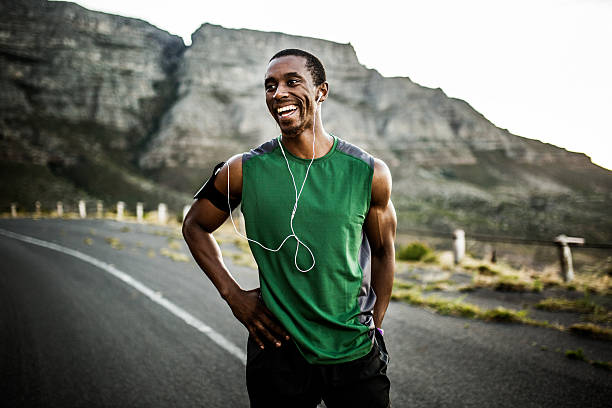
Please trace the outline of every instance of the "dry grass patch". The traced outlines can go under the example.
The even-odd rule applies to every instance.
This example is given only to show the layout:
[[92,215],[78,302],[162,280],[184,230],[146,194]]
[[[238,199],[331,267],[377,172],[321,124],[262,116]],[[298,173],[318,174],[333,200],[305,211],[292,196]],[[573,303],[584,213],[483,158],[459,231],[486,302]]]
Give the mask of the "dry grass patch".
[[605,307],[597,304],[591,300],[587,295],[584,298],[571,300],[563,298],[546,298],[535,305],[536,309],[551,311],[563,311],[590,314],[597,314],[606,313],[607,311]]
[[424,296],[414,285],[401,282],[395,282],[391,299],[403,301],[416,306],[424,307],[443,315],[448,315],[460,317],[480,319],[486,321],[519,323],[545,327],[552,327],[547,321],[539,321],[529,318],[527,310],[522,310],[518,311],[501,307],[493,309],[482,309],[476,305],[468,303],[463,301],[463,297],[451,300],[445,299],[435,296]]
[[180,242],[172,238],[168,238],[168,246],[170,249],[177,250],[181,250],[181,246]]
[[599,326],[591,323],[578,323],[570,326],[569,331],[574,334],[601,340],[612,340],[612,329],[604,327]]
[[159,253],[163,256],[167,257],[176,262],[189,262],[189,257],[184,254],[185,253],[173,251],[167,248],[162,248]]
[[125,248],[118,238],[112,237],[106,237],[105,240],[112,248],[117,250],[121,250]]
[[612,361],[607,362],[588,359],[581,348],[575,349],[577,350],[567,349],[564,354],[568,358],[574,360],[583,361],[592,365],[597,368],[608,370],[612,370]]

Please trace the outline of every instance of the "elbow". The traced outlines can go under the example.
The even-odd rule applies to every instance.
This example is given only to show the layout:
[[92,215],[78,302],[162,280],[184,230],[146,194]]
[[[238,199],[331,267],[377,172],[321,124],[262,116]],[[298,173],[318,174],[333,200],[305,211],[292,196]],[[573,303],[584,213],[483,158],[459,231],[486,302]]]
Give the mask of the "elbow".
[[395,260],[395,248],[392,240],[389,242],[374,248],[372,248],[372,257],[380,260],[391,259]]

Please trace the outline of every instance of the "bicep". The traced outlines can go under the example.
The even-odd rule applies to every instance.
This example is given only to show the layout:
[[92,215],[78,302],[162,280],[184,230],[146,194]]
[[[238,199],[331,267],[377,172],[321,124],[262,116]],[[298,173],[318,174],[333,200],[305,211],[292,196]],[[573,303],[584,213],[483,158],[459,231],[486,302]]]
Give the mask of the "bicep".
[[206,198],[202,198],[195,201],[187,214],[184,222],[185,226],[198,226],[207,232],[211,233],[221,226],[229,216],[229,213],[221,210],[214,206],[211,201]]

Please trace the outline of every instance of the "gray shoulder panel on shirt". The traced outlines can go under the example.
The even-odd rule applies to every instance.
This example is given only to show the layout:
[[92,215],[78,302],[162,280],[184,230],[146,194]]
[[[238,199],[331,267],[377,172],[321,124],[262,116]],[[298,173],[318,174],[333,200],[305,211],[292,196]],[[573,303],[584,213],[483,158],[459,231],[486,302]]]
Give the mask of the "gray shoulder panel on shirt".
[[242,160],[243,164],[250,159],[256,156],[272,152],[278,145],[278,140],[275,138],[271,140],[244,154],[243,153]]
[[338,138],[336,149],[348,155],[358,159],[364,162],[369,165],[373,169],[374,167],[374,158],[369,154],[360,148],[350,143]]

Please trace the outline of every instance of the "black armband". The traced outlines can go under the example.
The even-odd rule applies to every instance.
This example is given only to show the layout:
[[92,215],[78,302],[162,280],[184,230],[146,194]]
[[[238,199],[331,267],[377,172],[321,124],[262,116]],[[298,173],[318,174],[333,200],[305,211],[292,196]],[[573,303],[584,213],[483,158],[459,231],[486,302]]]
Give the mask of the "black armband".
[[[221,169],[225,165],[225,161],[216,165],[211,176],[198,191],[194,196],[194,199],[206,198],[217,208],[222,211],[228,212],[228,200],[227,196],[217,190],[214,184],[216,178]],[[241,199],[233,199],[230,197],[229,203],[232,211],[240,204]]]

